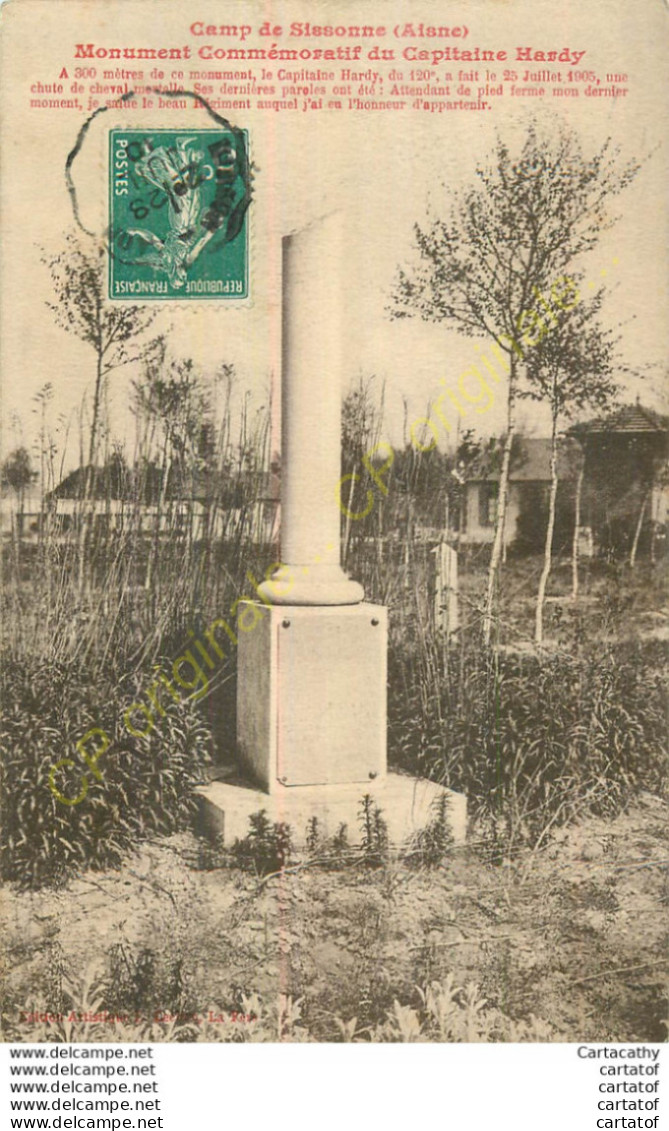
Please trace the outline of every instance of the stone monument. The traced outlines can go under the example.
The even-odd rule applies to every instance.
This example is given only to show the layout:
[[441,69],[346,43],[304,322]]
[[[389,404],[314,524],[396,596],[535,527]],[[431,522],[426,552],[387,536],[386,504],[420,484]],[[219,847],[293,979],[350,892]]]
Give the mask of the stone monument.
[[[289,822],[298,845],[311,818],[316,817],[324,837],[346,825],[350,844],[359,839],[358,819],[362,797],[369,793],[383,814],[391,842],[400,843],[429,822],[433,801],[445,791],[441,785],[386,772],[387,610],[365,601],[362,587],[344,574],[340,560],[341,409],[346,275],[343,216],[336,213],[283,240],[282,337],[281,564],[259,588],[259,600],[239,603],[238,620],[237,752],[243,779],[213,782],[202,790],[205,823],[229,842],[248,833],[248,816],[264,808],[271,819]],[[450,819],[456,841],[465,838],[465,797],[450,793]]]

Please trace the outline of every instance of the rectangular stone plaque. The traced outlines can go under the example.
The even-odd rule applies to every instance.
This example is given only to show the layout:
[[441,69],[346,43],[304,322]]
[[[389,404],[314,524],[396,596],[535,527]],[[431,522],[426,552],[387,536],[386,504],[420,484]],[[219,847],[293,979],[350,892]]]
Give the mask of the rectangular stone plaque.
[[277,697],[280,708],[277,720],[277,775],[282,784],[292,786],[374,780],[385,768],[382,763],[385,747],[386,710],[385,663],[386,636],[384,610],[365,605],[342,607],[301,609],[299,615],[291,615],[289,627],[279,629],[277,643]]
[[250,775],[270,793],[278,788],[337,783],[369,782],[384,776],[386,768],[386,727],[387,617],[385,608],[368,604],[345,606],[262,606],[262,619],[251,632],[239,632],[238,734],[240,756]]

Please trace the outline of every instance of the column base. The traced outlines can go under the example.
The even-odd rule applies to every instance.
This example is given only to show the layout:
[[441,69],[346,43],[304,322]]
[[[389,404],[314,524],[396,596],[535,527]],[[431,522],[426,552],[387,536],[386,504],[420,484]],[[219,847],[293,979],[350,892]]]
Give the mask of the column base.
[[362,586],[348,577],[339,565],[330,566],[319,563],[302,565],[281,565],[271,579],[262,583],[258,589],[260,596],[272,605],[311,606],[343,606],[360,604],[364,599],[364,591]]

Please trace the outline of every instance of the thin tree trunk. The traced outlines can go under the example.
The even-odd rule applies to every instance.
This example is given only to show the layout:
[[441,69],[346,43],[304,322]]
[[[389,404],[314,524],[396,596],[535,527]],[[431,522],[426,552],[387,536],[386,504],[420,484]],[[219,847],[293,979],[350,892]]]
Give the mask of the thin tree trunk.
[[352,475],[350,482],[348,501],[345,517],[345,524],[343,540],[342,556],[342,560],[345,565],[348,553],[351,528],[351,518],[355,479]]
[[512,447],[515,431],[516,387],[516,360],[512,355],[510,363],[507,415],[507,431],[505,439],[500,477],[496,526],[489,568],[483,618],[483,633],[485,645],[489,646],[490,642],[498,576],[502,553]]
[[546,590],[551,570],[553,541],[555,524],[556,504],[558,485],[557,419],[557,411],[554,406],[552,417],[550,469],[551,480],[549,498],[548,520],[544,551],[544,561],[539,583],[535,619],[535,644],[539,647],[543,642],[543,618]]
[[[100,400],[103,373],[101,352],[98,348],[96,360],[96,376],[90,438],[89,443],[88,464],[84,473],[84,483],[78,553],[78,582],[79,592],[83,593],[85,585],[85,571],[86,549],[92,522],[92,513],[89,513],[89,504],[94,483],[95,463],[99,422]],[[94,510],[94,501],[91,510]]]
[[89,446],[89,466],[93,465],[95,460],[97,445],[97,438],[99,423],[100,402],[103,372],[102,367],[102,358],[99,351],[97,357],[96,373],[91,430]]
[[172,460],[168,458],[167,450],[168,440],[166,436],[163,449],[162,464],[163,477],[159,487],[157,510],[155,521],[154,536],[148,548],[147,565],[144,586],[146,593],[150,592],[153,582],[155,564],[159,556],[160,542],[160,529],[163,511],[167,500],[168,481],[171,468]]
[[22,489],[17,497],[17,510],[11,515],[12,539],[14,550],[17,581],[20,583],[21,553],[21,543],[24,536],[24,493]]
[[575,501],[574,530],[572,548],[572,600],[577,601],[579,590],[579,546],[582,491],[584,480],[585,465],[583,465],[579,471],[576,488]]
[[651,494],[650,491],[644,498],[639,515],[630,555],[630,567],[633,568],[635,567],[638,549],[646,508],[650,498]]

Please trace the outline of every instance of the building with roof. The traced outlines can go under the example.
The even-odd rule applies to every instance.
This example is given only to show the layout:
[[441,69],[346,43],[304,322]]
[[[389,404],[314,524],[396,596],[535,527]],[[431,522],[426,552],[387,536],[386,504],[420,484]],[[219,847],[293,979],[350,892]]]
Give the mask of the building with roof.
[[569,431],[569,435],[580,442],[584,456],[582,495],[580,507],[581,524],[592,528],[601,551],[625,552],[630,549],[638,530],[647,544],[667,522],[668,496],[669,418],[637,403],[623,406],[614,413],[575,425]]
[[[659,529],[666,527],[669,511],[668,419],[638,403],[621,407],[613,413],[572,426],[559,442],[557,518],[554,545],[557,551],[573,538],[576,505],[580,514],[579,526],[586,542],[599,552],[628,553],[638,534],[642,535],[640,549],[649,548]],[[550,439],[516,436],[513,445],[504,542],[539,550],[545,536],[550,475]],[[465,486],[464,528],[460,541],[479,545],[493,542],[496,523],[502,448],[495,443],[471,468]]]
[[199,473],[183,477],[174,466],[167,474],[152,464],[130,470],[121,460],[113,460],[103,467],[78,468],[67,475],[45,499],[45,509],[49,516],[52,530],[58,535],[68,535],[78,527],[83,513],[93,517],[94,529],[101,534],[117,534],[127,529],[139,534],[169,536],[186,533],[196,541],[207,538],[223,539],[238,536],[242,530],[245,537],[258,544],[276,541],[279,506],[279,475],[274,464],[269,472],[244,469],[225,476],[219,472]]
[[[521,541],[530,548],[544,537],[551,475],[550,470],[551,442],[549,438],[515,436],[513,443],[504,538],[505,545]],[[469,471],[465,487],[464,523],[459,541],[471,544],[492,543],[496,526],[502,451],[501,445],[495,445],[479,459]],[[565,510],[573,515],[573,498],[582,460],[580,444],[571,437],[560,438],[558,450],[558,504],[561,521]],[[555,543],[559,540],[560,520]]]

